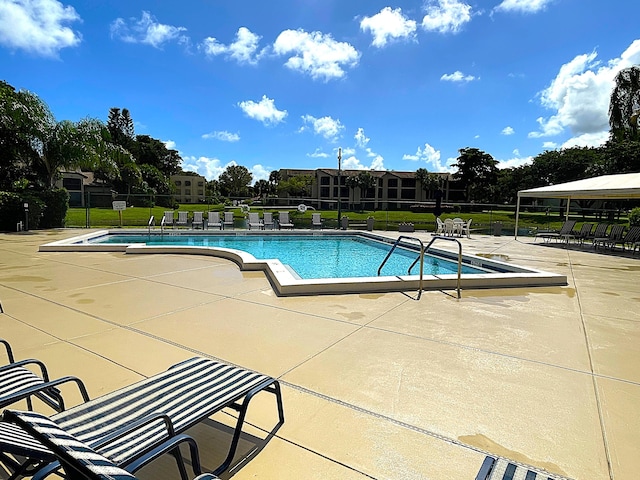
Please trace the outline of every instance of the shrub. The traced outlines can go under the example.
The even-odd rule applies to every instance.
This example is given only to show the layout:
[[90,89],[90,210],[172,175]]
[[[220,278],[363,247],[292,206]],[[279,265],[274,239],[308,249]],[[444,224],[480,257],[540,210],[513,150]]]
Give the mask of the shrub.
[[631,210],[629,214],[629,220],[630,226],[636,226],[640,225],[640,207],[636,207]]
[[25,222],[25,216],[24,203],[29,203],[28,220],[28,229],[38,229],[44,206],[43,202],[32,194],[21,194],[10,192],[0,192],[0,231],[16,231],[16,226],[18,222]]
[[65,226],[65,219],[69,204],[69,192],[65,189],[62,188],[58,189],[51,189],[42,192],[38,195],[42,201],[44,205],[41,218],[38,227],[32,227],[35,228],[60,228]]

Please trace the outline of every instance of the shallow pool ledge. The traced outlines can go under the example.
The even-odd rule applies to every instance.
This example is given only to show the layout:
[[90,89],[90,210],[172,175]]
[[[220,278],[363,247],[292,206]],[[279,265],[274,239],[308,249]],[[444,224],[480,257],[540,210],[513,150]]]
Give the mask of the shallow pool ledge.
[[[237,264],[242,271],[263,271],[279,296],[360,293],[371,293],[417,291],[420,286],[420,275],[315,279],[302,279],[295,275],[277,259],[261,260],[246,252],[240,250],[217,247],[163,245],[90,243],[91,239],[113,233],[109,231],[98,231],[68,239],[41,245],[38,251],[45,252],[122,252],[128,254],[181,254],[213,256],[230,260]],[[474,265],[491,268],[501,273],[461,274],[461,290],[498,288],[567,286],[567,276],[522,267],[496,260],[473,256],[464,256]],[[439,275],[424,275],[422,285],[423,290],[455,290],[457,286],[457,274]],[[438,250],[440,256],[457,258],[455,254]]]

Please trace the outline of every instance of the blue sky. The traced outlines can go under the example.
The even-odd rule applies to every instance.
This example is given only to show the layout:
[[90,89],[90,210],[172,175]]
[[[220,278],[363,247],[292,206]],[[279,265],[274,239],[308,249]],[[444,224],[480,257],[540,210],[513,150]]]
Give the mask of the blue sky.
[[0,78],[18,88],[36,92],[49,106],[57,119],[106,118],[110,107],[129,108],[138,134],[149,134],[181,152],[184,170],[196,171],[213,180],[231,163],[249,167],[255,180],[267,178],[270,171],[282,168],[337,168],[337,149],[342,147],[342,168],[413,171],[424,167],[433,172],[451,171],[460,148],[476,147],[492,155],[504,167],[524,164],[545,150],[573,146],[596,146],[607,140],[609,97],[617,71],[640,62],[640,3],[636,0],[459,0],[395,1],[361,0],[181,1],[0,0]]

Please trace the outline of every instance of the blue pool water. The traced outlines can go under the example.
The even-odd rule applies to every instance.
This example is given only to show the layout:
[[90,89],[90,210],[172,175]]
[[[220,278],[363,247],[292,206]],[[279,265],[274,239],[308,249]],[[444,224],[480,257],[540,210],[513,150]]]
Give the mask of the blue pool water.
[[[339,236],[305,235],[248,235],[244,236],[228,235],[108,235],[91,240],[91,243],[107,243],[112,244],[145,243],[149,245],[170,245],[229,248],[248,252],[257,259],[277,259],[294,270],[302,279],[359,277],[375,277],[379,266],[391,248],[390,244],[352,235]],[[418,252],[401,248],[397,248],[380,274],[386,276],[407,275],[408,268],[419,256]],[[424,275],[457,274],[457,263],[429,255],[425,255],[424,266]],[[462,274],[481,274],[487,271],[463,264]],[[414,275],[419,275],[419,263],[410,272]]]

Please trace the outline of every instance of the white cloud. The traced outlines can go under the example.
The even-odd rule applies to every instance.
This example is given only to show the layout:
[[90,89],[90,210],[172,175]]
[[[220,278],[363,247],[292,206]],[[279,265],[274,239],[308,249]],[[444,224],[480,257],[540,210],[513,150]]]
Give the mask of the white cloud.
[[429,168],[428,169],[429,171],[438,172],[445,172],[449,171],[447,164],[443,164],[441,160],[441,152],[433,147],[429,144],[425,142],[424,148],[419,146],[415,154],[407,154],[403,155],[403,160],[416,161],[425,162]]
[[258,46],[259,42],[262,37],[253,33],[247,27],[240,27],[236,34],[235,41],[228,45],[225,45],[219,42],[215,38],[211,37],[206,38],[200,46],[206,55],[213,56],[224,54],[229,58],[235,60],[241,64],[247,64],[256,65],[264,53],[264,49],[258,53]]
[[519,166],[531,164],[533,158],[532,156],[524,157],[520,157],[518,152],[514,150],[514,157],[510,159],[504,160],[498,160],[497,168],[502,169],[519,167]]
[[501,134],[507,136],[512,135],[515,133],[514,129],[510,126],[506,126],[501,132]]
[[428,31],[436,31],[440,33],[456,33],[460,31],[462,27],[471,20],[471,6],[457,0],[430,0],[426,6],[426,14],[422,22],[422,27]]
[[215,131],[210,133],[204,134],[202,136],[203,139],[214,139],[222,141],[231,142],[236,142],[240,140],[240,136],[236,133],[232,133],[227,131]]
[[[304,123],[311,125],[315,134],[321,135],[326,139],[332,141],[336,141],[340,133],[345,128],[338,119],[334,119],[328,116],[317,118],[310,115],[305,115],[301,117]],[[302,131],[306,130],[305,129],[304,125],[301,130]]]
[[536,13],[545,9],[553,0],[503,0],[498,6],[494,8],[495,11],[529,13]]
[[545,141],[544,143],[543,141],[543,148],[546,149],[556,149],[558,146],[556,142],[549,141]]
[[254,182],[260,180],[268,180],[271,170],[269,170],[265,167],[259,164],[256,164],[249,169],[253,177]]
[[564,142],[561,146],[561,148],[579,147],[590,147],[599,146],[603,144],[608,140],[610,135],[608,131],[604,132],[590,133],[585,133],[581,135],[576,136]]
[[365,148],[368,143],[370,140],[370,138],[366,137],[364,133],[364,129],[359,127],[354,137],[356,141],[356,145],[361,148]]
[[184,44],[189,42],[188,36],[182,34],[187,30],[185,27],[180,27],[158,23],[155,17],[146,11],[143,11],[140,19],[130,18],[128,22],[122,18],[118,18],[112,22],[110,28],[112,38],[116,38],[129,43],[141,43],[150,45],[156,48],[161,48],[164,43],[174,41]]
[[461,71],[457,71],[451,74],[443,74],[440,79],[440,80],[444,81],[448,81],[457,83],[462,82],[470,82],[476,79],[473,75],[464,75]]
[[375,157],[372,161],[369,166],[364,164],[354,155],[346,158],[343,157],[342,164],[342,170],[387,170],[384,166],[384,161],[383,157],[379,155]]
[[182,166],[183,170],[195,172],[203,176],[208,180],[218,179],[218,178],[226,169],[229,165],[237,165],[234,161],[230,162],[225,165],[222,165],[222,161],[217,158],[187,156],[183,156],[183,161]]
[[286,30],[280,33],[273,46],[274,52],[278,55],[292,55],[285,64],[290,69],[308,74],[314,79],[323,79],[327,81],[332,79],[341,78],[345,75],[344,67],[356,67],[359,61],[360,53],[349,43],[335,41],[330,34],[323,34],[319,32],[310,33],[300,30]]
[[167,140],[162,142],[164,143],[166,148],[172,150],[176,149],[176,142],[172,140]]
[[260,102],[248,101],[239,102],[238,105],[245,113],[249,117],[259,121],[266,125],[274,125],[283,121],[288,113],[286,110],[278,110],[273,99],[270,99],[264,94]]
[[2,0],[0,4],[0,44],[13,49],[20,49],[40,55],[50,57],[57,57],[59,51],[63,48],[77,46],[82,40],[81,34],[64,25],[77,21],[81,21],[80,17],[72,6],[66,6],[55,0],[30,0],[10,1]]
[[309,154],[307,154],[308,157],[315,158],[328,158],[329,156],[330,155],[326,153],[321,151],[318,147],[313,153]]
[[366,17],[360,21],[360,30],[365,31],[369,30],[373,36],[372,45],[376,47],[384,47],[391,39],[400,39],[415,38],[416,22],[405,17],[400,8],[393,10],[389,7],[385,7],[378,13],[370,17]]
[[[620,56],[604,64],[598,60],[596,52],[579,55],[561,67],[557,75],[546,89],[539,93],[540,104],[555,112],[548,118],[541,117],[536,120],[540,126],[539,130],[528,133],[529,138],[550,137],[560,135],[568,129],[574,137],[564,144],[573,143],[585,146],[597,146],[607,139],[609,130],[608,111],[610,95],[615,83],[614,78],[620,70],[640,63],[640,40],[635,40]],[[584,142],[594,142],[589,144]]]

